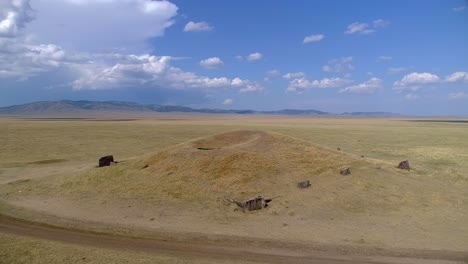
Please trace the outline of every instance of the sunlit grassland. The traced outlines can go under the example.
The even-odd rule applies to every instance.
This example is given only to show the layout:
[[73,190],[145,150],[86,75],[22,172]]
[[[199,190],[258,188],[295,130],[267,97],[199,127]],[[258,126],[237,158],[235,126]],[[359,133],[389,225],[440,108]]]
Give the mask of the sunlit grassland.
[[468,157],[468,123],[458,123],[411,122],[411,120],[381,119],[351,119],[329,118],[238,116],[185,116],[177,115],[170,118],[150,118],[139,120],[122,122],[104,121],[43,121],[0,119],[0,177],[11,174],[22,168],[67,167],[71,165],[96,163],[101,155],[113,154],[118,161],[149,153],[153,153],[170,146],[192,139],[211,135],[236,129],[255,129],[276,132],[309,141],[319,145],[334,149],[338,148],[347,153],[394,163],[408,158],[416,173],[420,173],[432,177],[442,177],[455,182],[463,182],[467,181]]

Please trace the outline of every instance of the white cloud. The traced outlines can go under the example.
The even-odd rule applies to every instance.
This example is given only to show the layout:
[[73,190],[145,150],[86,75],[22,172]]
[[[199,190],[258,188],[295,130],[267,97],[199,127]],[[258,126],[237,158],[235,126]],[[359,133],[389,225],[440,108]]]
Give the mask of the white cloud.
[[450,93],[449,96],[450,99],[468,99],[468,93],[460,92],[456,92],[458,93]]
[[183,31],[186,32],[195,32],[210,31],[214,28],[206,22],[197,22],[189,21],[185,26]]
[[316,42],[320,41],[325,38],[325,35],[321,34],[316,34],[318,35],[314,35],[306,36],[303,41],[304,45],[306,43]]
[[466,6],[458,6],[460,7],[456,7],[452,8],[453,11],[458,12],[465,10]]
[[373,93],[377,90],[383,88],[383,85],[382,80],[374,77],[367,81],[363,83],[356,85],[350,86],[340,90],[339,93]]
[[375,32],[375,30],[374,29],[370,29],[368,24],[367,23],[363,23],[355,22],[349,25],[348,25],[347,29],[345,32],[345,34],[369,34]]
[[374,28],[385,27],[389,25],[390,23],[391,22],[381,19],[376,19],[378,20],[374,20],[373,23]]
[[450,82],[468,82],[468,72],[456,72],[450,75],[445,78],[445,81]]
[[419,89],[418,85],[425,84],[431,84],[439,82],[440,80],[439,76],[429,73],[425,72],[421,73],[414,72],[404,76],[401,81],[396,81],[393,86],[398,89],[402,89],[409,88],[413,90],[415,90]]
[[237,88],[235,87],[240,88],[239,91],[240,93],[253,92],[260,92],[264,90],[263,86],[262,86],[259,84],[258,83],[247,80],[243,80],[239,78],[234,78],[231,82],[231,86]]
[[232,105],[233,103],[233,99],[225,99],[222,104],[225,105]]
[[29,3],[29,0],[2,0],[0,3],[0,37],[13,37],[17,35],[19,30],[24,27],[27,22],[31,21],[34,15]]
[[44,45],[28,45],[20,44],[17,40],[9,39],[0,44],[0,57],[2,58],[0,61],[0,78],[5,77],[11,77],[23,80],[27,79],[30,77],[46,72],[54,70],[65,64],[68,60],[65,51],[60,47],[52,44]]
[[263,54],[262,54],[258,52],[254,52],[256,53],[252,53],[244,57],[240,55],[237,55],[235,58],[239,61],[243,61],[244,59],[251,62],[259,60],[263,58]]
[[280,72],[279,71],[275,69],[276,70],[271,70],[267,72],[265,78],[264,76],[264,81],[266,82],[270,82],[272,78],[274,78],[280,75]]
[[[70,51],[106,52],[145,53],[151,48],[146,39],[163,36],[167,28],[174,24],[174,18],[177,14],[178,6],[168,1],[134,0],[72,0],[35,0],[30,2],[36,13],[36,17],[24,30],[25,35],[30,35],[34,43],[52,43]],[[6,0],[14,2],[18,0]]]
[[102,65],[104,64],[95,63],[74,65],[73,70],[79,73],[79,78],[73,81],[73,89],[110,89],[114,88],[143,86],[152,87],[158,87],[181,90],[198,89],[206,90],[215,89],[223,89],[230,88],[239,89],[239,92],[254,91],[262,90],[264,88],[257,83],[249,80],[243,80],[239,78],[231,79],[224,77],[211,78],[184,71],[178,68],[170,66],[171,57],[164,56],[160,57],[145,54],[140,56],[130,55],[121,59],[117,63]]
[[224,66],[224,62],[218,57],[213,57],[203,60],[201,60],[199,64],[203,67],[209,69],[218,69],[223,67]]
[[327,65],[323,66],[322,69],[325,72],[331,72],[342,73],[346,72],[350,70],[354,70],[354,66],[351,63],[353,59],[350,55],[349,57],[344,57],[337,59],[330,60]]
[[250,61],[256,61],[262,59],[263,55],[261,53],[257,52],[253,53],[252,53],[247,56],[247,60]]
[[268,71],[266,75],[269,77],[275,77],[280,75],[280,72],[277,70],[276,69]]
[[306,75],[302,72],[297,72],[293,73],[288,73],[282,76],[285,79],[291,79],[302,78]]
[[310,81],[304,78],[298,78],[291,81],[290,82],[288,86],[287,91],[292,92],[296,92],[300,93],[304,91],[305,90],[312,88],[333,88],[341,86],[349,83],[353,81],[350,80],[341,78],[325,78],[321,80],[316,80]]
[[371,25],[370,24],[366,23],[355,22],[347,26],[347,30],[343,33],[348,34],[365,34],[363,35],[370,34],[376,32],[378,28],[383,28],[389,25],[390,23],[391,22],[382,19],[378,19],[373,21]]
[[380,56],[379,55],[378,60],[383,61],[387,61],[392,60],[392,57],[390,56]]
[[407,70],[406,69],[405,67],[390,67],[387,72],[389,74],[396,74]]
[[[170,61],[177,59],[169,56],[157,56],[133,50],[124,50],[124,52],[109,51],[99,52],[81,51],[80,48],[88,49],[83,41],[94,43],[101,41],[99,37],[95,39],[93,33],[98,34],[105,29],[113,29],[102,34],[104,38],[110,38],[104,42],[124,39],[135,34],[145,32],[144,37],[133,39],[139,43],[144,42],[146,38],[160,35],[172,22],[171,18],[177,13],[177,6],[167,1],[136,0],[132,1],[100,0],[36,0],[34,8],[38,8],[38,13],[45,17],[41,23],[32,22],[22,29],[25,25],[15,20],[11,20],[21,32],[15,31],[8,27],[8,37],[0,36],[0,78],[13,78],[21,80],[25,80],[31,77],[60,71],[60,77],[49,81],[58,87],[69,87],[76,90],[88,90],[130,88],[140,87],[150,89],[196,90],[206,92],[215,89],[234,89],[242,92],[263,91],[263,87],[257,82],[238,78],[232,79],[225,77],[207,77],[172,66]],[[77,37],[84,37],[79,31],[85,28],[90,35],[76,42],[74,36],[67,41],[67,33],[57,40],[75,43],[68,49],[58,44],[37,44],[42,38],[33,37],[22,31],[37,29],[46,22],[53,25],[62,21],[69,21],[71,25],[77,25],[76,32],[67,28],[71,36],[76,33]],[[25,13],[29,8],[28,1],[14,0],[9,0],[7,5],[4,1],[0,2],[0,15],[4,11],[3,7],[20,6]],[[204,60],[203,66],[221,66],[222,61],[217,57]],[[37,35],[49,36],[46,31],[38,30]],[[92,11],[94,15],[89,17],[84,15]],[[56,13],[57,17],[47,15]],[[75,19],[80,16],[87,19]],[[144,23],[141,28],[135,26]],[[93,30],[88,29],[92,26]],[[114,31],[119,30],[118,34]]]

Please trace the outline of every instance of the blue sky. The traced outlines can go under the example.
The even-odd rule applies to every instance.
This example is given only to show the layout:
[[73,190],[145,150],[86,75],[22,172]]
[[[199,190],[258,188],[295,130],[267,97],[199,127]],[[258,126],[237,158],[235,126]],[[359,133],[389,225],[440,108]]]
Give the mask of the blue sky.
[[216,1],[84,0],[1,0],[0,5],[0,106],[44,100],[115,100],[216,108],[269,110],[289,108],[302,109],[315,109],[337,113],[356,111],[383,111],[415,115],[468,115],[468,2],[460,0],[431,1]]

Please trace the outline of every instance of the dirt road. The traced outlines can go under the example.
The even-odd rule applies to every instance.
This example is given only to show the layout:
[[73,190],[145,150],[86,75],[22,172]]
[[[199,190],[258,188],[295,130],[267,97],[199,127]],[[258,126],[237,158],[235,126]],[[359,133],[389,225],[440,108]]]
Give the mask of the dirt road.
[[[314,251],[308,252],[297,252],[280,249],[264,248],[244,248],[220,246],[207,245],[196,243],[185,243],[165,241],[151,239],[116,236],[105,234],[89,233],[32,223],[24,222],[0,215],[0,232],[24,236],[41,239],[57,241],[70,244],[73,244],[118,250],[126,250],[152,253],[157,254],[165,254],[198,258],[203,259],[227,259],[241,262],[248,261],[263,263],[286,263],[290,264],[299,263],[329,263],[333,264],[354,263],[464,263],[463,261],[468,259],[467,254],[454,252],[446,253],[441,256],[420,256],[417,258],[412,258],[377,256],[348,256],[330,253],[326,253]],[[434,260],[442,258],[447,260]]]

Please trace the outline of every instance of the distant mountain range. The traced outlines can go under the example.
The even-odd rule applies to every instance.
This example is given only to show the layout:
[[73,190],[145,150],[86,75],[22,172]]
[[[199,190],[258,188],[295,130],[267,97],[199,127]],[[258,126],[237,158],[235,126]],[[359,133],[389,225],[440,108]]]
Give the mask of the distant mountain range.
[[317,116],[336,115],[359,116],[397,116],[398,114],[383,112],[355,112],[339,114],[335,114],[311,109],[304,110],[290,109],[286,109],[274,111],[236,110],[210,109],[205,108],[199,109],[181,106],[171,105],[142,104],[130,102],[110,101],[98,102],[100,101],[80,101],[62,100],[60,101],[47,101],[35,102],[26,104],[9,106],[0,108],[0,115],[22,115],[77,114],[108,112],[121,112],[132,113],[145,112],[149,113],[154,112],[160,112],[164,113],[171,112],[194,113],[235,114],[255,114],[278,115],[310,115]]

